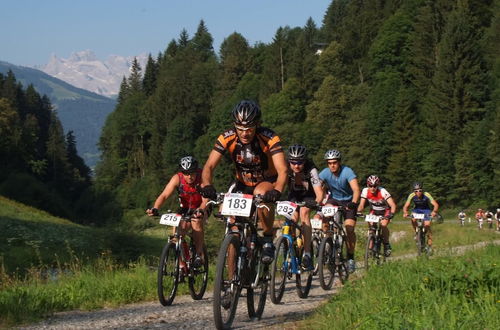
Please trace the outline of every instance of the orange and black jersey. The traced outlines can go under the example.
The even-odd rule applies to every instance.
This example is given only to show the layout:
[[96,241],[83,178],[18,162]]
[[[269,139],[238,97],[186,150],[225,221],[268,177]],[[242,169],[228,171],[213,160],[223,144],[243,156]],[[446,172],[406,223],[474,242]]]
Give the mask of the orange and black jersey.
[[277,177],[277,173],[272,160],[272,155],[283,152],[279,137],[270,129],[262,127],[258,127],[254,138],[252,142],[246,145],[241,143],[234,129],[229,129],[219,136],[215,144],[213,149],[223,155],[227,150],[236,167],[236,178],[241,182],[247,186],[254,186],[263,181],[275,181]]

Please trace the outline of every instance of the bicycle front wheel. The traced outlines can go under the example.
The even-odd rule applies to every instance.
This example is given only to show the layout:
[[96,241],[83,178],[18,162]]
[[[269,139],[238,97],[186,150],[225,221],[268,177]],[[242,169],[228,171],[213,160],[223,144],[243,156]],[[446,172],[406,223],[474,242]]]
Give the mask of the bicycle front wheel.
[[203,248],[204,261],[202,265],[196,268],[191,266],[191,270],[189,280],[189,289],[191,297],[195,300],[199,300],[202,299],[206,289],[208,280],[208,273],[209,263],[207,251],[205,245]]
[[319,266],[318,260],[319,258],[319,251],[321,242],[320,238],[316,237],[313,237],[312,242],[312,251],[314,266],[313,275],[317,275]]
[[219,251],[216,268],[216,272],[214,285],[213,304],[214,320],[217,329],[229,329],[234,319],[241,289],[240,284],[241,282],[237,275],[238,254],[240,242],[236,235],[227,235],[224,240]]
[[248,314],[250,318],[255,318],[260,319],[263,313],[266,301],[269,279],[269,266],[262,263],[261,259],[262,257],[262,247],[259,245],[254,248],[251,264],[251,270],[252,274],[251,278],[252,282],[247,290],[247,304]]
[[165,306],[171,305],[175,297],[178,285],[179,271],[179,254],[176,248],[176,244],[172,242],[168,242],[163,249],[160,259],[157,278],[157,288],[159,300],[162,305]]
[[336,267],[336,272],[340,282],[343,284],[348,280],[349,274],[347,263],[348,260],[347,255],[347,248],[346,237],[339,236],[335,242],[334,252],[333,254],[335,258],[334,263]]
[[318,267],[319,281],[321,286],[324,290],[328,290],[332,287],[334,279],[335,272],[334,255],[334,250],[333,241],[330,236],[325,236],[322,241],[320,245],[318,261]]
[[[297,291],[299,298],[307,298],[311,287],[312,279],[314,270],[311,266],[311,269],[303,269],[300,265],[300,261],[299,263],[300,273],[296,274],[296,283]],[[302,256],[304,248],[297,248],[297,256]],[[314,265],[314,260],[312,260],[312,265]],[[311,246],[311,252],[312,250],[312,244]]]
[[425,246],[425,234],[420,227],[417,231],[417,239],[416,243],[417,249],[417,255],[420,256],[424,250]]
[[278,238],[276,244],[276,248],[275,257],[271,265],[271,276],[270,291],[271,301],[275,304],[279,304],[283,296],[287,279],[290,269],[290,263],[289,242],[287,238],[283,236]]
[[372,234],[369,234],[369,235],[366,242],[365,249],[364,260],[365,270],[367,270],[375,264],[376,263],[375,238]]

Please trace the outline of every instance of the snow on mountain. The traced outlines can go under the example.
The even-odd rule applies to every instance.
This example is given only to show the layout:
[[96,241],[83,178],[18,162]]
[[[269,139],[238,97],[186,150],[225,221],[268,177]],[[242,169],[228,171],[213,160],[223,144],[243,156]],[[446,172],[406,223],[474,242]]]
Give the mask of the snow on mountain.
[[[91,50],[85,50],[73,53],[66,59],[60,58],[53,54],[46,65],[37,66],[36,69],[40,70],[52,76],[62,80],[74,86],[102,95],[109,97],[115,97],[118,93],[122,79],[129,76],[130,70],[134,57],[126,57],[115,55],[111,55],[104,61],[99,60]],[[144,71],[148,55],[142,54],[135,56]]]

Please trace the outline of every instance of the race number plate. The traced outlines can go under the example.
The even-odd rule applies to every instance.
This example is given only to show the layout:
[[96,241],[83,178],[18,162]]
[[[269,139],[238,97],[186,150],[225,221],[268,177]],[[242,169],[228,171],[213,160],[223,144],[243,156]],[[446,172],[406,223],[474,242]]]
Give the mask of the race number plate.
[[291,219],[293,214],[297,208],[297,204],[287,201],[279,201],[278,203],[277,201],[276,213],[285,217],[289,219]]
[[315,229],[322,229],[322,220],[318,219],[312,219],[310,220],[312,228]]
[[425,219],[426,214],[422,213],[412,213],[412,217],[415,219],[419,219],[421,220]]
[[371,214],[369,214],[365,216],[365,220],[366,222],[377,223],[379,222],[380,218],[379,216]]
[[252,195],[244,194],[232,193],[228,193],[224,195],[224,200],[221,212],[222,215],[231,216],[241,216],[246,217],[250,216],[253,196]]
[[338,209],[338,207],[332,206],[324,206],[321,211],[322,215],[326,217],[333,217],[337,211]]
[[176,227],[178,226],[181,219],[181,215],[179,214],[173,213],[169,213],[167,214],[163,214],[160,219],[160,224],[165,225]]

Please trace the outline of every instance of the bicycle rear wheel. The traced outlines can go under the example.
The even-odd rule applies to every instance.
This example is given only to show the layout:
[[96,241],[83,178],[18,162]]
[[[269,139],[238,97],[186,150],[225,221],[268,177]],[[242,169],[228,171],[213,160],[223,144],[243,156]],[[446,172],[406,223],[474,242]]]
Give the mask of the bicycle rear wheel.
[[289,273],[290,267],[290,263],[289,242],[287,238],[283,236],[278,238],[276,244],[276,248],[275,257],[271,265],[271,276],[270,291],[271,301],[275,304],[279,304],[283,296],[285,289],[286,281]]
[[321,286],[324,290],[328,290],[332,287],[334,279],[335,272],[334,255],[334,249],[332,237],[326,236],[322,240],[319,251],[318,264],[319,281]]
[[[314,270],[311,266],[311,269],[304,269],[300,266],[300,262],[301,258],[299,258],[299,264],[300,274],[296,274],[296,283],[297,291],[299,298],[307,298],[311,287],[312,279]],[[296,248],[297,256],[302,256],[304,248]],[[312,265],[314,265],[314,258],[312,261]],[[312,251],[312,244],[311,249]]]
[[338,277],[341,283],[343,284],[348,280],[349,274],[347,263],[348,260],[347,255],[347,248],[346,237],[338,236],[342,238],[336,238],[334,249],[334,253],[333,254],[335,258],[334,265],[335,263],[335,269]]
[[168,242],[163,248],[158,269],[157,280],[157,290],[160,303],[164,306],[171,305],[175,297],[178,285],[179,271],[179,254],[176,248],[176,244],[173,242]]
[[262,263],[261,259],[262,257],[262,246],[257,245],[254,250],[251,263],[251,268],[252,274],[251,278],[252,282],[247,290],[247,308],[249,317],[260,319],[263,313],[266,301],[269,278],[269,266]]
[[206,289],[208,280],[208,274],[209,262],[206,247],[205,245],[203,248],[204,262],[200,267],[195,268],[191,265],[191,271],[189,279],[189,289],[191,297],[195,300],[199,300],[202,299]]
[[234,319],[241,289],[240,285],[241,281],[238,278],[237,270],[238,260],[238,254],[240,242],[237,236],[233,235],[227,235],[222,243],[218,256],[214,286],[213,303],[214,320],[217,329],[229,329]]

